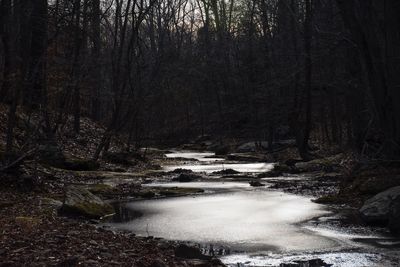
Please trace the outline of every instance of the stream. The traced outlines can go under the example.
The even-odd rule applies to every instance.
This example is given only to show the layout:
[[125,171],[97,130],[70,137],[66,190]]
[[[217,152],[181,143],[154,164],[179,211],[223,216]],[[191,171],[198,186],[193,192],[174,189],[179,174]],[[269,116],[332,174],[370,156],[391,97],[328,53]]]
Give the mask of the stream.
[[[282,263],[290,263],[301,260],[321,259],[334,266],[398,266],[399,262],[398,242],[372,229],[362,228],[342,228],[329,222],[337,221],[337,209],[313,203],[309,197],[291,194],[268,188],[268,182],[266,187],[252,187],[246,182],[240,182],[218,179],[205,179],[201,181],[185,183],[154,183],[142,185],[152,187],[179,187],[200,188],[205,190],[204,194],[170,198],[134,201],[123,205],[128,210],[137,214],[132,220],[110,224],[113,228],[131,231],[138,235],[159,237],[169,240],[183,241],[199,245],[205,252],[214,253],[228,266],[278,266]],[[165,156],[172,158],[196,159],[196,161],[188,160],[179,165],[167,165],[163,167],[166,172],[179,168],[190,169],[195,172],[210,173],[230,168],[243,173],[254,174],[268,171],[273,168],[273,164],[261,163],[224,162],[222,158],[215,157],[213,153],[204,153],[185,151],[175,151]]]

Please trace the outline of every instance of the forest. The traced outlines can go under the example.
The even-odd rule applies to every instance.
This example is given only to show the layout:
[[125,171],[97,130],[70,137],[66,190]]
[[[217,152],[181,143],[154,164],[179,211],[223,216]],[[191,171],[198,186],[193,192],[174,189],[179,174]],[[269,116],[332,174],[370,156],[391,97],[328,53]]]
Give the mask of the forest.
[[400,2],[395,0],[34,0],[0,0],[0,266],[241,266],[399,266],[400,256],[397,251],[400,241]]

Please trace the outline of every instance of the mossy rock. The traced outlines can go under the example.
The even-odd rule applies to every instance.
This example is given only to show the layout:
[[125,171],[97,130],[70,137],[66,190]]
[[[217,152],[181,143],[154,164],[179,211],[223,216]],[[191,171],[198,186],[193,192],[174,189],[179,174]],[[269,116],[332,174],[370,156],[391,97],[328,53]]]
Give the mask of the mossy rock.
[[115,192],[115,188],[109,185],[105,184],[96,184],[89,186],[88,190],[92,193],[95,194],[113,194]]
[[74,216],[81,216],[92,219],[97,219],[114,213],[114,208],[110,204],[106,203],[96,196],[84,188],[75,186],[69,186],[66,191],[64,202],[59,213]]
[[164,188],[160,189],[159,194],[163,196],[170,196],[168,197],[175,196],[182,196],[192,194],[196,194],[203,193],[204,191],[203,189],[197,188],[185,188],[174,187],[170,188]]
[[63,205],[62,210],[62,212],[67,214],[86,217],[92,219],[97,219],[114,213],[114,210],[112,206],[108,205],[86,202],[78,202],[80,203],[76,203],[72,206],[67,205]]

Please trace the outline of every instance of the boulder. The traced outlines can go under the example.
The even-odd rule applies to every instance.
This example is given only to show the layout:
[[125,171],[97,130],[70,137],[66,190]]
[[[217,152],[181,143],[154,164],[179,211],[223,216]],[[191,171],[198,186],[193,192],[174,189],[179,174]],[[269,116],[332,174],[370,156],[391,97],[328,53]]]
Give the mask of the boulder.
[[261,187],[266,185],[261,183],[262,182],[256,181],[251,181],[249,182],[250,186],[255,187]]
[[176,168],[178,169],[175,169],[171,171],[167,172],[173,174],[178,174],[185,173],[185,174],[189,173],[193,173],[193,171],[189,169],[180,168]]
[[371,198],[366,201],[360,210],[361,218],[366,222],[370,224],[377,224],[386,225],[389,221],[390,210],[395,207],[394,200],[400,198],[400,186],[397,186],[380,193]]
[[313,160],[305,162],[298,162],[294,164],[295,168],[301,172],[309,172],[322,171],[329,172],[338,171],[340,168],[340,163],[343,157],[343,154],[337,154],[337,155],[329,157],[318,159]]
[[232,175],[240,173],[240,172],[237,171],[232,169],[224,169],[224,170],[212,172],[212,174],[223,175]]
[[393,201],[390,208],[389,215],[389,222],[388,226],[391,232],[395,235],[400,236],[400,196],[397,196],[397,198],[393,200]]
[[184,182],[191,182],[197,179],[203,178],[199,175],[198,175],[190,173],[181,173],[180,175],[172,179],[173,181]]
[[114,213],[114,209],[111,205],[104,202],[98,197],[94,195],[86,189],[81,187],[71,186],[66,189],[65,198],[63,204],[60,209],[60,213],[63,214],[75,216],[81,216],[92,219],[97,219]]

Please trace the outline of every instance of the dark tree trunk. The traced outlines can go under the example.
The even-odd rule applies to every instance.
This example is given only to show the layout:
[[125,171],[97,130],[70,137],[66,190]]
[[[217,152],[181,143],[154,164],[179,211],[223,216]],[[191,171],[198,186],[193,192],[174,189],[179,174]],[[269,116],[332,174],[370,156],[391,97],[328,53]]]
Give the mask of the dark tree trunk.
[[304,26],[305,58],[305,91],[304,95],[305,109],[305,120],[304,125],[303,132],[300,139],[300,144],[298,144],[299,152],[303,159],[309,159],[309,142],[311,129],[312,109],[312,101],[311,97],[312,85],[312,60],[311,56],[312,28],[312,0],[305,0],[306,11],[305,18]]
[[92,48],[92,74],[91,81],[92,79],[91,111],[91,115],[94,120],[99,120],[100,117],[101,89],[102,80],[101,75],[101,68],[102,68],[100,59],[101,55],[101,35],[100,27],[101,17],[100,0],[92,0],[91,28],[93,45]]

